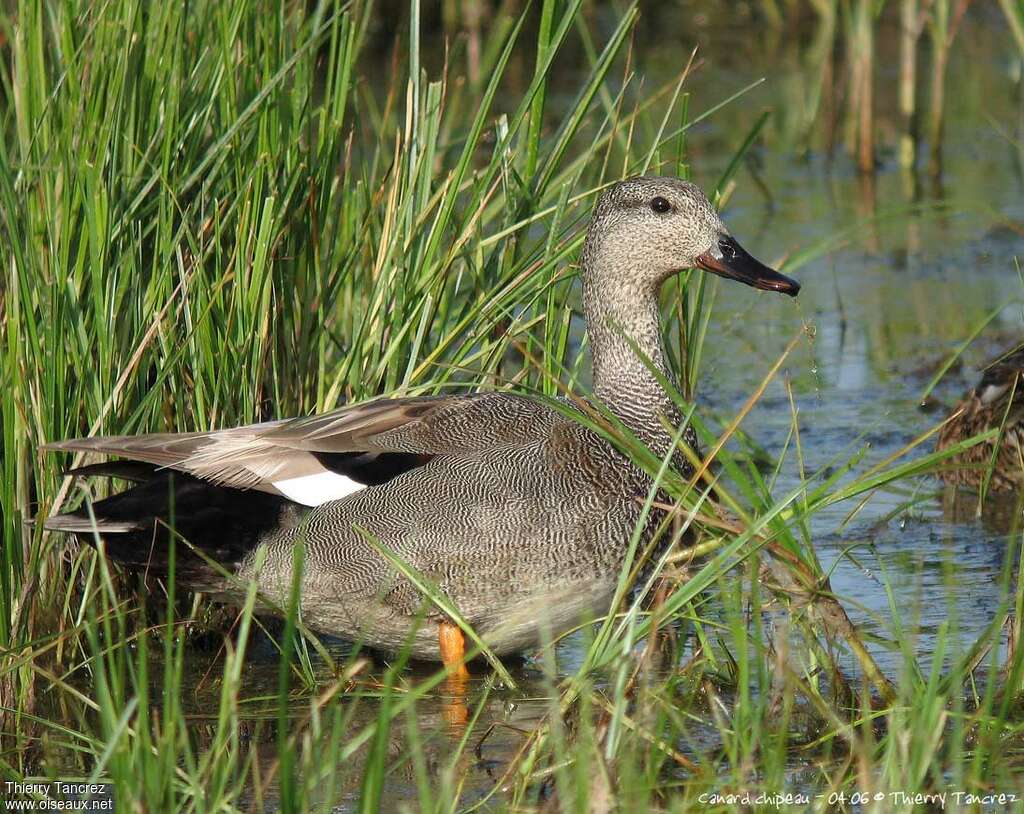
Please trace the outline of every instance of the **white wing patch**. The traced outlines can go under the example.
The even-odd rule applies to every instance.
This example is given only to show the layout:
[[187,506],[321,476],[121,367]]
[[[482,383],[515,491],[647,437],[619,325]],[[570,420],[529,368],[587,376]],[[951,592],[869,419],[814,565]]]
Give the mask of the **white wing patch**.
[[981,400],[983,405],[990,405],[1003,396],[1010,388],[1010,384],[993,385],[991,384],[986,386],[980,395]]
[[340,499],[364,488],[366,485],[332,471],[324,471],[319,473],[275,481],[273,485],[281,494],[293,501],[311,507],[318,506],[324,503]]

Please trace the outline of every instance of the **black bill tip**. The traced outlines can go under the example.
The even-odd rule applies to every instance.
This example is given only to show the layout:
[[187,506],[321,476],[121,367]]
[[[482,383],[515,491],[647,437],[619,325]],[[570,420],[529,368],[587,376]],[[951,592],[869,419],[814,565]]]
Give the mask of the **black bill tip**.
[[696,258],[697,265],[701,268],[724,277],[738,281],[759,289],[783,293],[793,297],[797,296],[801,287],[799,283],[761,263],[744,250],[730,235],[723,235],[719,240],[717,246]]

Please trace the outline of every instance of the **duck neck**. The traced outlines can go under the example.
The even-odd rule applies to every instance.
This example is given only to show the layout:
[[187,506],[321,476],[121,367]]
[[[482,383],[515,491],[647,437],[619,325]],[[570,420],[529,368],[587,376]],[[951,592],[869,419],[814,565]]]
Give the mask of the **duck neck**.
[[[674,386],[675,379],[668,365],[662,337],[657,287],[642,284],[642,275],[618,274],[605,283],[608,278],[600,274],[584,274],[583,298],[593,362],[593,393],[628,427],[654,451],[664,454],[673,438],[665,426],[677,427],[682,417],[654,371]],[[623,283],[632,279],[637,283]]]

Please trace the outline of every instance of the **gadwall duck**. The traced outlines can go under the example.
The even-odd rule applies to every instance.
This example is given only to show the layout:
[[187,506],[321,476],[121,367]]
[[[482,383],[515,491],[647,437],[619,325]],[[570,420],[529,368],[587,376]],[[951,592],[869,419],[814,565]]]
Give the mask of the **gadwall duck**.
[[[1003,427],[1002,435],[970,447],[952,456],[945,468],[939,474],[946,483],[979,489],[992,469],[987,489],[994,491],[1006,491],[1019,488],[1024,482],[1022,459],[1024,455],[1024,346],[1000,356],[984,369],[980,382],[956,405],[940,431],[937,447],[940,451],[991,429]],[[997,443],[999,447],[993,463],[993,453]]]
[[[176,546],[177,583],[237,603],[253,578],[270,605],[286,607],[293,579],[293,552],[296,541],[305,542],[300,611],[306,625],[388,653],[408,649],[417,658],[442,661],[460,670],[465,642],[460,628],[416,587],[417,573],[432,583],[498,657],[534,647],[593,613],[606,613],[652,479],[602,437],[551,404],[505,391],[430,397],[381,399],[317,415],[210,432],[78,439],[52,444],[49,449],[102,453],[130,460],[83,467],[78,473],[130,478],[137,485],[83,509],[49,518],[46,528],[104,540],[107,555],[129,567],[160,575],[167,567],[168,525],[190,544]],[[674,178],[640,177],[613,184],[598,199],[581,255],[583,302],[593,360],[593,396],[660,457],[669,454],[682,417],[654,371],[671,381],[662,339],[658,301],[661,285],[671,276],[694,266],[760,289],[797,295],[799,284],[756,261],[732,237],[704,193],[694,184]],[[656,512],[646,521],[644,540],[649,540],[663,517]],[[389,552],[409,567],[401,570],[381,552]]]

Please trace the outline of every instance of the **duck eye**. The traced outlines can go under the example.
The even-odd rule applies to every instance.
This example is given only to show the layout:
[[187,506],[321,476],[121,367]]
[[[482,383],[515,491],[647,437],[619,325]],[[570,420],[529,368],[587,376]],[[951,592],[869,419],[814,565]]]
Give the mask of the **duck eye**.
[[672,207],[669,201],[663,197],[654,197],[650,204],[651,208],[655,213],[662,214],[669,212],[672,208]]

